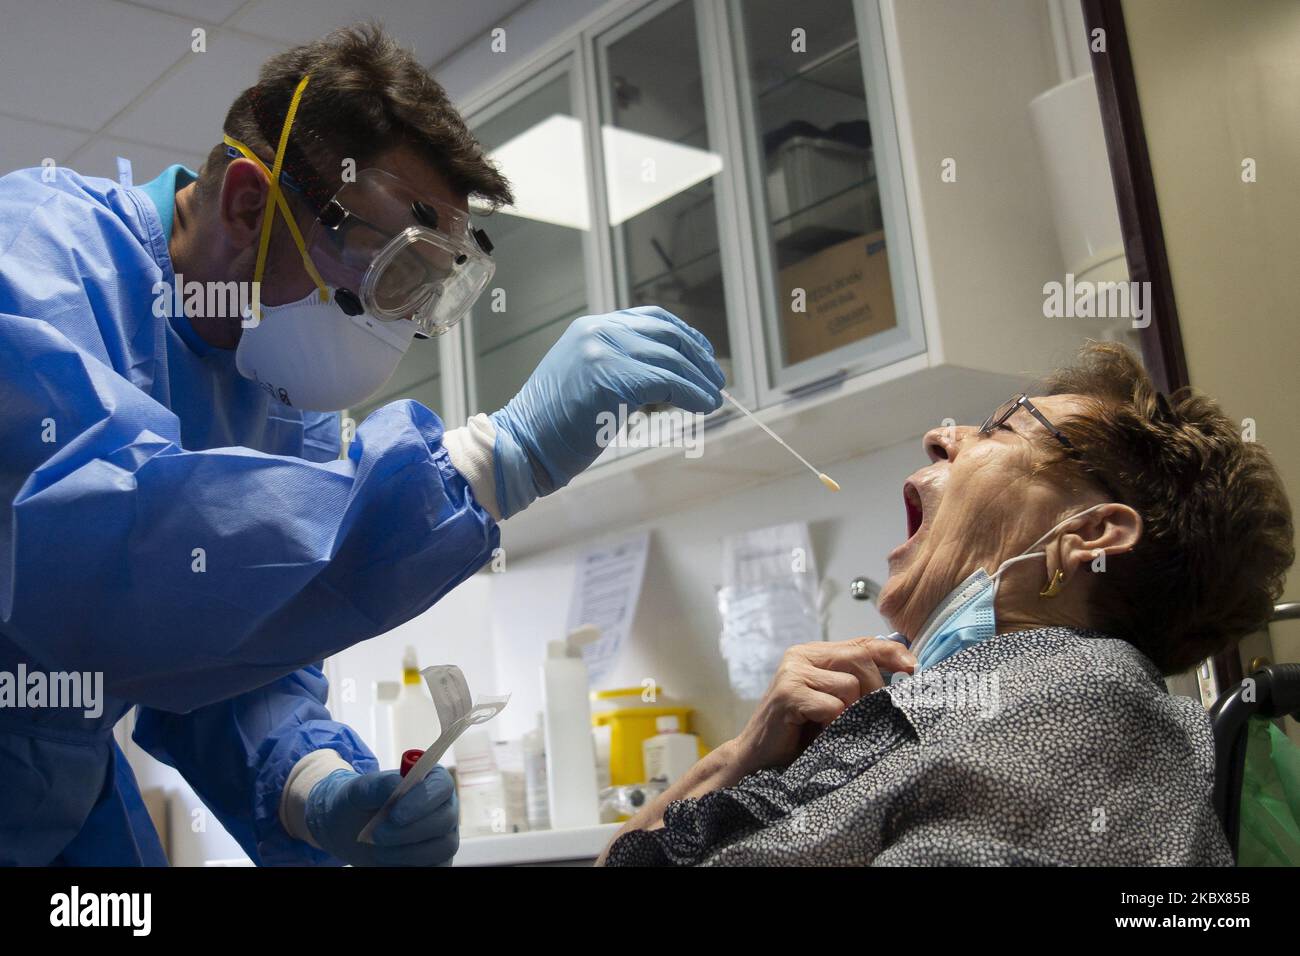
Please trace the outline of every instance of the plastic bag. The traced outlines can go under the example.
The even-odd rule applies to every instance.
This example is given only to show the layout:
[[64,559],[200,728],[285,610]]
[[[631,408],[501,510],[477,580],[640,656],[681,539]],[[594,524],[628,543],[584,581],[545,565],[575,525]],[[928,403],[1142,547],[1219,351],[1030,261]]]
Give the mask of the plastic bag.
[[792,645],[822,640],[818,575],[807,524],[795,522],[727,536],[723,541],[722,585],[717,597],[721,620],[720,651],[727,664],[730,685],[740,699],[757,700],[762,696],[785,651]]
[[1300,749],[1269,720],[1254,717],[1249,724],[1246,756],[1241,797],[1238,866],[1300,866]]

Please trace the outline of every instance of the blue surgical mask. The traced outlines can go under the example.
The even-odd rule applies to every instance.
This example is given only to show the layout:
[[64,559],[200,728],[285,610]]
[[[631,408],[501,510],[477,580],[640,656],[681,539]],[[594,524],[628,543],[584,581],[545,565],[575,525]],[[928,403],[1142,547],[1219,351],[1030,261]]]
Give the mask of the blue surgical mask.
[[[1071,521],[1102,507],[1103,503],[1083,510],[1063,520],[1038,539],[1022,554],[1004,561],[991,576],[980,567],[948,594],[933,611],[910,647],[918,662],[915,672],[931,667],[964,649],[977,645],[996,635],[995,604],[998,584],[1004,571],[1014,563],[1046,556],[1045,551],[1035,549]],[[889,639],[900,640],[903,636],[895,632]]]

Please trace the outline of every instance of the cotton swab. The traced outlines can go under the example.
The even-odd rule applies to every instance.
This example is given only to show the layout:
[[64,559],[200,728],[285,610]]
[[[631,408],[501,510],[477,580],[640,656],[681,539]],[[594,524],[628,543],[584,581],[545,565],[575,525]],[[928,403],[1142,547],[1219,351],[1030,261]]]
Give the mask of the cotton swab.
[[832,492],[838,492],[841,488],[833,479],[816,468],[743,405],[724,389],[720,389],[720,394],[729,401],[740,411],[789,452],[799,461],[817,476],[821,483]]

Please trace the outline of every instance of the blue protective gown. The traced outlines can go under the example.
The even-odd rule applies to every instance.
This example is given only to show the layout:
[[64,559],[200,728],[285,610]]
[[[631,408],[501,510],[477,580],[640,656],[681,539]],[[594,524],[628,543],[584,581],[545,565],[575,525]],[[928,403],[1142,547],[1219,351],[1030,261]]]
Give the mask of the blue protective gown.
[[353,731],[329,718],[325,678],[314,662],[417,616],[483,564],[499,541],[499,531],[442,448],[443,423],[418,402],[400,401],[379,409],[360,425],[346,459],[340,460],[338,417],[282,408],[236,370],[233,351],[207,347],[184,318],[156,308],[155,283],[175,281],[168,248],[174,193],[195,175],[173,166],[159,180],[136,189],[66,171],[25,170],[0,177],[0,672],[103,672],[103,715],[88,719],[82,709],[0,707],[0,863],[159,864],[165,862],[129,767],[110,733],[131,706],[140,706],[134,740],[181,773],[256,862],[329,862],[327,855],[289,837],[278,821],[278,803],[287,774],[298,759],[314,749],[332,748],[361,771],[376,769],[374,757]]

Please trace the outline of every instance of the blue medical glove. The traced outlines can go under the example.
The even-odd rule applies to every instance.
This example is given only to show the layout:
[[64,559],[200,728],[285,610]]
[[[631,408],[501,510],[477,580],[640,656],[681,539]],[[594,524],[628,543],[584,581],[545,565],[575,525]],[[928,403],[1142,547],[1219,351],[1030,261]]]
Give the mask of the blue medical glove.
[[396,770],[363,774],[339,769],[315,785],[307,798],[306,824],[321,848],[345,862],[357,866],[428,866],[449,865],[459,846],[458,821],[459,807],[450,773],[439,765],[394,805],[387,819],[374,829],[374,845],[357,842],[357,836],[400,783],[400,776]]
[[602,431],[601,413],[618,414],[621,405],[630,413],[650,403],[668,403],[692,412],[714,412],[723,402],[718,390],[726,384],[708,339],[678,318],[660,307],[638,307],[605,315],[587,316],[574,321],[543,359],[516,397],[490,417],[497,431],[494,449],[498,505],[505,518],[527,506],[535,498],[556,491],[591,464],[603,449],[597,440]]

